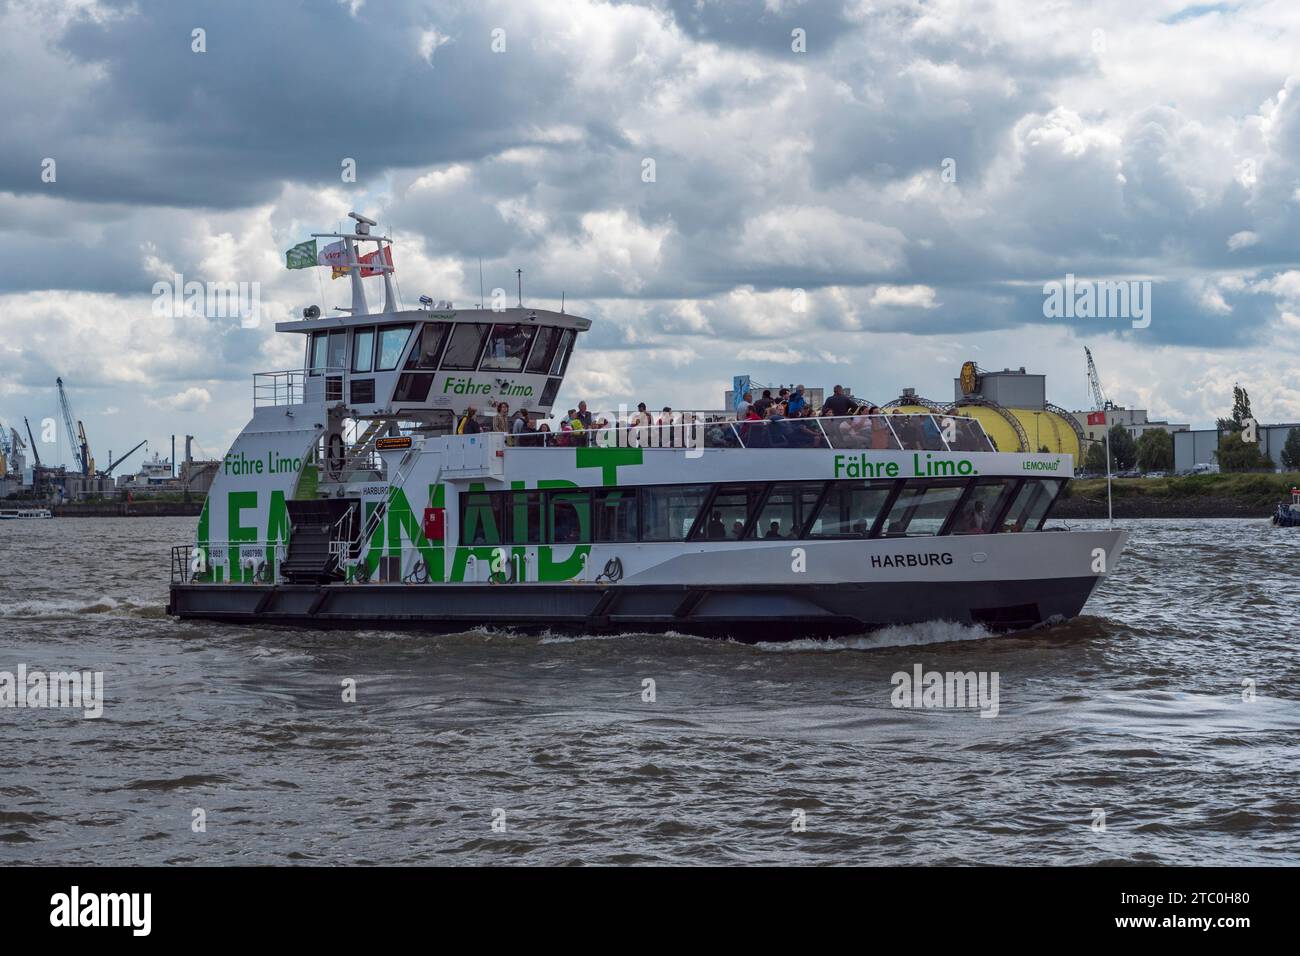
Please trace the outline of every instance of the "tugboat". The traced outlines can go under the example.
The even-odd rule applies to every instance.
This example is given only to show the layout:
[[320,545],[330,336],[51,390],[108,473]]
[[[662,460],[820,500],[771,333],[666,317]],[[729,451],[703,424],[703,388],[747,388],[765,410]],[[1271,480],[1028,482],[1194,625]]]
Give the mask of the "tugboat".
[[1290,491],[1291,501],[1280,501],[1272,518],[1273,524],[1287,527],[1300,526],[1300,488],[1294,487]]
[[[616,415],[584,432],[478,431],[467,421],[504,403],[534,421],[550,417],[576,343],[592,321],[561,311],[519,307],[460,309],[422,297],[420,309],[399,309],[394,293],[391,239],[369,233],[375,222],[353,213],[354,232],[325,234],[352,283],[353,306],[327,317],[315,305],[275,329],[305,338],[304,368],[254,374],[252,418],[227,452],[209,491],[194,541],[173,548],[169,612],[181,618],[341,627],[408,627],[440,632],[482,626],[591,632],[674,631],[754,641],[861,633],[884,626],[942,619],[1006,631],[1075,616],[1119,559],[1126,535],[1117,530],[1044,531],[1045,522],[1074,470],[1071,455],[998,453],[976,420],[939,414],[878,414],[740,422],[677,414],[663,420]],[[371,312],[362,279],[382,276],[385,306]]]

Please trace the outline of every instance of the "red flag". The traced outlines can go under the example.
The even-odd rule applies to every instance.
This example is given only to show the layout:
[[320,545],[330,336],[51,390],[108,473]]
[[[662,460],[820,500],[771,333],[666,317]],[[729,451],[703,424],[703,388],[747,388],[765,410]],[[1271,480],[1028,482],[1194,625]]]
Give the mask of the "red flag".
[[1089,426],[1096,425],[1105,425],[1106,421],[1106,417],[1104,412],[1092,412],[1088,414],[1087,423]]
[[[377,249],[377,251],[361,257],[359,261],[361,268],[360,274],[363,278],[383,274],[384,270],[380,268],[376,268],[376,258],[379,254]],[[384,255],[383,264],[392,267],[392,261],[391,246],[385,246],[383,250]]]

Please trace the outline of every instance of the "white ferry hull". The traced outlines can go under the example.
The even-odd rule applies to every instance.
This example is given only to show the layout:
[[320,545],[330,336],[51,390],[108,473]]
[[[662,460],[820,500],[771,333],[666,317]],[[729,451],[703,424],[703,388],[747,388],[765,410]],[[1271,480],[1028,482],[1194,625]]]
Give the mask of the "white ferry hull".
[[[1124,531],[972,536],[906,540],[753,542],[741,562],[705,546],[615,583],[446,584],[433,587],[403,584],[270,585],[266,584],[173,584],[169,611],[180,617],[308,626],[413,628],[442,633],[486,626],[583,632],[679,632],[751,641],[782,640],[861,633],[892,625],[944,620],[1007,631],[1076,616],[1123,548]],[[790,571],[793,550],[804,550],[805,572]],[[783,570],[782,578],[759,584],[767,565]]]

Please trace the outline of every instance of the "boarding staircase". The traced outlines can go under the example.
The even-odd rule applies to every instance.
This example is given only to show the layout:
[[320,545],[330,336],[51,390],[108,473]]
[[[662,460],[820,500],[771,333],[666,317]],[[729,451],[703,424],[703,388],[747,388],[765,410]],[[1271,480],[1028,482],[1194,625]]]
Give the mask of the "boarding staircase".
[[[333,563],[341,570],[348,562],[364,555],[372,537],[385,519],[393,491],[404,487],[405,482],[419,458],[420,446],[413,445],[403,456],[389,481],[389,496],[378,501],[367,519],[359,537],[334,535],[334,545],[327,545],[327,550],[333,553]],[[361,577],[368,577],[368,570],[362,561]]]
[[288,505],[292,530],[286,555],[280,567],[280,575],[287,584],[322,584],[342,579],[343,575],[331,550],[331,543],[335,538],[340,522],[347,520],[353,512],[353,504],[326,499],[291,501]]

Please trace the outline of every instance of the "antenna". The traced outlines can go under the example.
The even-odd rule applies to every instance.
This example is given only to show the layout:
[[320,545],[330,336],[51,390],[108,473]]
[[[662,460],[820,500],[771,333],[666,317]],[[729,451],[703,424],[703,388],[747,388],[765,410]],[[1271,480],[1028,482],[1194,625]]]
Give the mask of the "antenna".
[[565,292],[562,290],[561,314],[564,314],[565,310]]
[[481,255],[478,260],[479,266],[480,290],[480,301],[478,306],[480,310],[484,308],[484,303],[485,299],[484,292],[484,285],[482,263]]
[[521,309],[522,307],[522,270],[517,268],[516,273],[517,273],[518,291],[518,304]]

